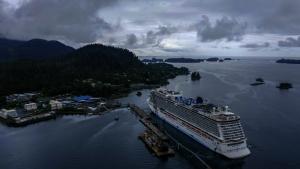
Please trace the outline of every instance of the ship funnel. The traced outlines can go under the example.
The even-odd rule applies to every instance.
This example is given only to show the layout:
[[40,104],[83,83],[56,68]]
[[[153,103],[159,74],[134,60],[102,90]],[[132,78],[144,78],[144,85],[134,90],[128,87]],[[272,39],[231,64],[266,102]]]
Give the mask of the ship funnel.
[[229,108],[229,106],[225,106],[225,112],[228,112]]
[[216,111],[216,107],[213,107],[213,113],[217,112]]

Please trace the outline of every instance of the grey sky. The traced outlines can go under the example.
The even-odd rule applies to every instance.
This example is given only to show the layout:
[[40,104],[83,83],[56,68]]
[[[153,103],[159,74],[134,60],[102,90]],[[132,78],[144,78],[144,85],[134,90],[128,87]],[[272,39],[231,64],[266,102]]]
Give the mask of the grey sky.
[[137,55],[188,56],[286,56],[297,56],[300,51],[299,39],[300,31],[300,1],[292,0],[176,0],[76,0],[69,1],[64,0],[0,0],[0,35],[8,38],[28,40],[34,38],[57,39],[75,47],[96,42],[128,48],[135,51]]

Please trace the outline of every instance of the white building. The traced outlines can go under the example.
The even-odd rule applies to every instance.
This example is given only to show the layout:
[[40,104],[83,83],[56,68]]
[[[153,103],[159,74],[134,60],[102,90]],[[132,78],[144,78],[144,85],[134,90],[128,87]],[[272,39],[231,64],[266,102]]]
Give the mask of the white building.
[[17,111],[14,109],[9,110],[5,109],[2,109],[0,112],[0,117],[4,119],[7,119],[7,116],[16,117],[18,116]]
[[50,103],[51,109],[52,110],[58,110],[63,108],[63,106],[62,102],[61,102],[54,100],[50,100],[49,105]]
[[28,111],[35,110],[37,109],[37,104],[35,103],[28,103],[30,104],[25,104],[24,107],[24,109]]

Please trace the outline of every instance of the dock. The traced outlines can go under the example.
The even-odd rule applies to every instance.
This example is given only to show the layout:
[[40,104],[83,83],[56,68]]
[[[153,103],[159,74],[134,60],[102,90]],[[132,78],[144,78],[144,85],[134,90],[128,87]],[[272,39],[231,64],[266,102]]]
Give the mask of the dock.
[[191,157],[193,157],[201,163],[203,168],[210,169],[212,168],[197,154],[190,149],[182,144],[166,132],[161,131],[161,130],[152,123],[151,118],[146,112],[137,106],[132,104],[129,105],[129,106],[132,112],[133,112],[140,117],[140,120],[143,125],[147,128],[145,132],[140,135],[139,137],[154,154],[158,157],[166,157],[173,156],[175,153],[174,149],[171,148],[171,146],[170,142],[174,142],[177,146],[177,150],[181,149],[188,153]]
[[18,117],[7,117],[5,118],[1,117],[0,119],[1,121],[9,126],[16,127],[20,127],[35,123],[52,119],[55,119],[56,117],[56,115],[54,111],[49,111],[51,112],[36,114],[32,114],[24,116]]
[[150,118],[150,116],[145,112],[143,111],[145,110],[143,110],[137,106],[133,104],[129,104],[130,109],[134,112],[142,119]]
[[150,120],[142,119],[139,120],[146,126],[144,127],[146,127],[161,139],[161,140],[168,141],[168,137],[160,130],[155,126],[153,124]]
[[176,153],[175,152],[170,146],[168,143],[168,138],[160,129],[155,126],[151,120],[150,116],[143,110],[137,106],[132,104],[129,106],[132,112],[136,112],[134,113],[139,116],[141,123],[147,128],[145,132],[140,135],[139,137],[146,145],[149,148],[154,152],[157,157],[161,157],[172,156]]
[[146,145],[150,150],[154,152],[156,156],[161,157],[172,156],[176,153],[175,152],[172,148],[171,149],[167,143],[161,140],[154,134],[150,130],[146,130],[146,131],[139,136],[139,137]]

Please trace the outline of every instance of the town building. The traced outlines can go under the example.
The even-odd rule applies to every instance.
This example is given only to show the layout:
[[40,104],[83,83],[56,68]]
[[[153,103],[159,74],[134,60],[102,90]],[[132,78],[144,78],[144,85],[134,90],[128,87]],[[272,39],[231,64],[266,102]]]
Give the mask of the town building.
[[35,103],[29,103],[24,105],[24,109],[28,111],[36,110],[37,108],[37,104]]
[[55,100],[50,100],[49,105],[50,103],[51,109],[52,110],[58,110],[63,108],[63,103],[59,101]]
[[16,109],[6,110],[8,109],[4,109],[0,110],[0,117],[3,119],[7,119],[9,117],[14,117],[12,118],[18,117],[18,113],[17,113]]

